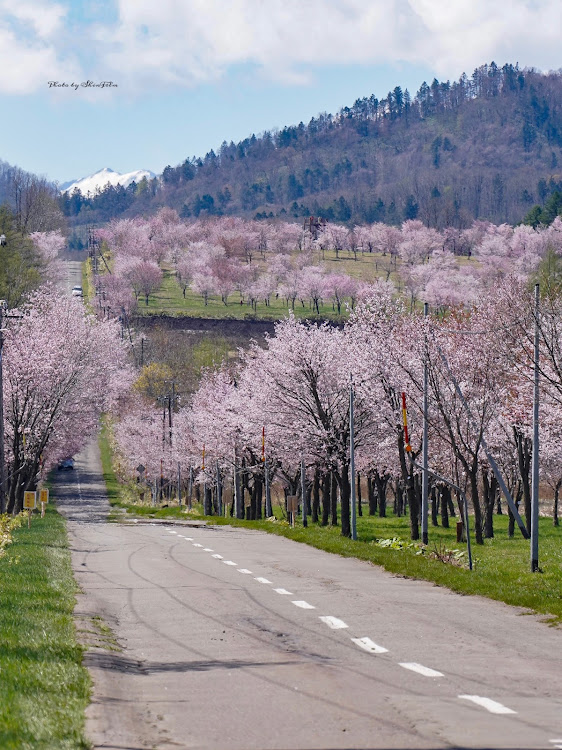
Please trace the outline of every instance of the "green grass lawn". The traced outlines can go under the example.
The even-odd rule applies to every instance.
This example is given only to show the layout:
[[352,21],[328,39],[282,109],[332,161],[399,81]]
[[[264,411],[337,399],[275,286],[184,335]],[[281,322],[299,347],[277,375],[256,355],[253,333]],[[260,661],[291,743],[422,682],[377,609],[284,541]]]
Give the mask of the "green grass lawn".
[[[250,318],[277,320],[287,315],[290,309],[284,299],[272,297],[268,307],[262,300],[258,303],[256,311],[246,304],[240,304],[240,294],[236,292],[229,297],[227,306],[223,303],[219,296],[210,296],[206,306],[200,295],[188,289],[184,297],[171,266],[163,264],[164,278],[160,289],[150,296],[148,307],[143,299],[139,299],[138,313],[142,315],[167,314],[177,316],[200,317],[216,319],[229,318],[241,319]],[[389,255],[384,256],[380,253],[358,253],[356,260],[352,253],[342,252],[337,259],[334,251],[318,252],[314,260],[329,272],[342,273],[370,282],[378,278],[389,278],[398,283],[398,275]],[[297,318],[341,320],[346,319],[347,313],[339,315],[328,300],[320,308],[320,316],[313,311],[308,300],[304,305],[297,299],[295,306],[294,313]],[[253,260],[253,264],[261,269],[264,265],[261,259]]]
[[[188,288],[185,299],[173,271],[169,268],[163,267],[164,276],[162,286],[150,296],[148,307],[143,297],[138,300],[137,314],[144,315],[166,314],[176,316],[197,317],[215,319],[231,318],[236,319],[254,319],[277,320],[288,315],[291,308],[282,298],[271,297],[270,305],[266,306],[263,300],[259,302],[256,310],[246,303],[240,304],[240,293],[234,292],[228,299],[228,304],[224,304],[219,296],[210,295],[206,306],[201,296]],[[298,299],[295,304],[294,313],[296,317],[310,319],[327,319],[338,320],[344,318],[335,312],[329,303],[320,308],[320,316],[313,311],[307,301],[304,307]]]
[[83,648],[76,643],[73,611],[77,589],[72,573],[64,519],[50,505],[43,520],[35,513],[30,530],[25,522],[14,534],[14,542],[0,561],[0,747],[4,750],[90,748],[84,736],[84,712],[89,701],[90,683],[88,672],[82,665]]

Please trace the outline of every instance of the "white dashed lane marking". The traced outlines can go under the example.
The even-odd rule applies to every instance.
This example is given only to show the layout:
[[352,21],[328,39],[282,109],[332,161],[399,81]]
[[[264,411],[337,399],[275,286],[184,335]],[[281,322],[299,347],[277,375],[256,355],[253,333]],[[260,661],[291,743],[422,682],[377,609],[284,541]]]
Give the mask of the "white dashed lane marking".
[[223,560],[223,563],[230,566],[235,566],[238,564],[234,562],[229,560]]
[[488,698],[475,695],[459,695],[458,698],[470,701],[484,708],[490,712],[496,714],[516,714],[517,712],[507,707],[500,703]]
[[424,666],[420,664],[416,663],[399,663],[400,666],[404,668],[418,673],[424,676],[431,677],[443,677],[444,675],[440,672]]
[[282,595],[287,595],[291,596],[294,595],[293,593],[283,588],[277,588],[273,589],[279,594]]
[[298,607],[305,609],[314,609],[316,608],[312,605],[311,605],[305,601],[299,600],[295,601],[292,601],[293,604]]
[[193,543],[193,546],[199,548],[203,548],[203,545],[198,543]]
[[340,629],[348,628],[348,625],[342,620],[332,616],[320,616],[319,619],[331,628],[335,630]]
[[193,538],[189,537],[184,537],[185,540],[189,541],[193,541]]
[[243,574],[249,575],[253,575],[252,571],[249,570],[244,568],[241,568],[237,571]]
[[219,554],[213,554],[212,557],[218,559],[222,560],[223,558],[223,556]]
[[263,577],[256,577],[255,580],[261,583],[266,584],[272,584],[272,582],[267,579]]
[[378,645],[369,638],[365,637],[363,638],[352,638],[351,640],[358,646],[369,653],[377,654],[386,653],[388,652],[388,649]]
[[210,548],[205,548],[202,550],[208,552],[212,552],[215,551]]

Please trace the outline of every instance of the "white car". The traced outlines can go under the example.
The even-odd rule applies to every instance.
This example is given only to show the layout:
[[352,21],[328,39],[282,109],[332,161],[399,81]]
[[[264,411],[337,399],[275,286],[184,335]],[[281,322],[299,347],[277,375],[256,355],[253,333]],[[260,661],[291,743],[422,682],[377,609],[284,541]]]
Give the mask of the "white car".
[[83,297],[83,291],[81,286],[75,286],[72,288],[71,295],[74,297]]

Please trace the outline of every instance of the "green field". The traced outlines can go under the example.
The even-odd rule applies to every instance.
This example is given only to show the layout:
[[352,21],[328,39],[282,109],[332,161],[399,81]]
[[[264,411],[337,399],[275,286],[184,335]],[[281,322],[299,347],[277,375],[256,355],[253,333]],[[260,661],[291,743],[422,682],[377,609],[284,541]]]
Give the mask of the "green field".
[[[240,293],[234,292],[228,299],[228,305],[224,304],[219,296],[210,296],[206,306],[201,296],[188,289],[184,297],[171,266],[163,264],[164,280],[159,290],[149,297],[148,307],[143,299],[139,299],[138,314],[165,314],[177,316],[198,317],[217,319],[228,318],[241,319],[250,318],[277,320],[286,316],[291,308],[284,299],[271,297],[270,304],[266,306],[265,302],[259,300],[256,311],[246,303],[240,305]],[[389,256],[383,256],[379,253],[357,253],[357,261],[351,253],[341,253],[338,259],[334,251],[327,251],[318,254],[314,261],[325,267],[328,272],[346,273],[350,276],[371,282],[376,278],[390,278],[398,284],[398,277]],[[316,314],[307,300],[304,305],[297,299],[294,310],[295,317],[306,319],[319,319],[340,320],[345,318],[348,314],[338,315],[330,300],[320,307],[320,315]],[[252,264],[261,269],[265,265],[259,260],[254,260]]]
[[14,533],[14,542],[0,561],[0,747],[4,750],[62,750],[91,747],[84,735],[84,712],[89,702],[90,682],[88,672],[82,665],[83,648],[77,644],[73,616],[73,611],[77,589],[72,574],[64,519],[50,506],[43,520],[35,514],[30,530],[26,523]]

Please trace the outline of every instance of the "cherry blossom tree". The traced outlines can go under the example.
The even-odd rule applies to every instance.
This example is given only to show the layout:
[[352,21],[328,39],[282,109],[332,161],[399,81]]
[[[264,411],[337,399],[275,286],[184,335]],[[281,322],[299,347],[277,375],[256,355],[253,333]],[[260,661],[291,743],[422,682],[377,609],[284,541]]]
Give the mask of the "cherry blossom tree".
[[21,508],[24,491],[35,488],[39,476],[49,470],[56,461],[78,451],[96,430],[101,412],[114,407],[119,397],[127,391],[132,380],[123,346],[118,338],[116,324],[112,321],[99,321],[86,313],[81,302],[48,288],[41,288],[20,311],[21,318],[12,318],[6,331],[3,355],[4,368],[5,447],[8,475],[8,512],[18,512]]

